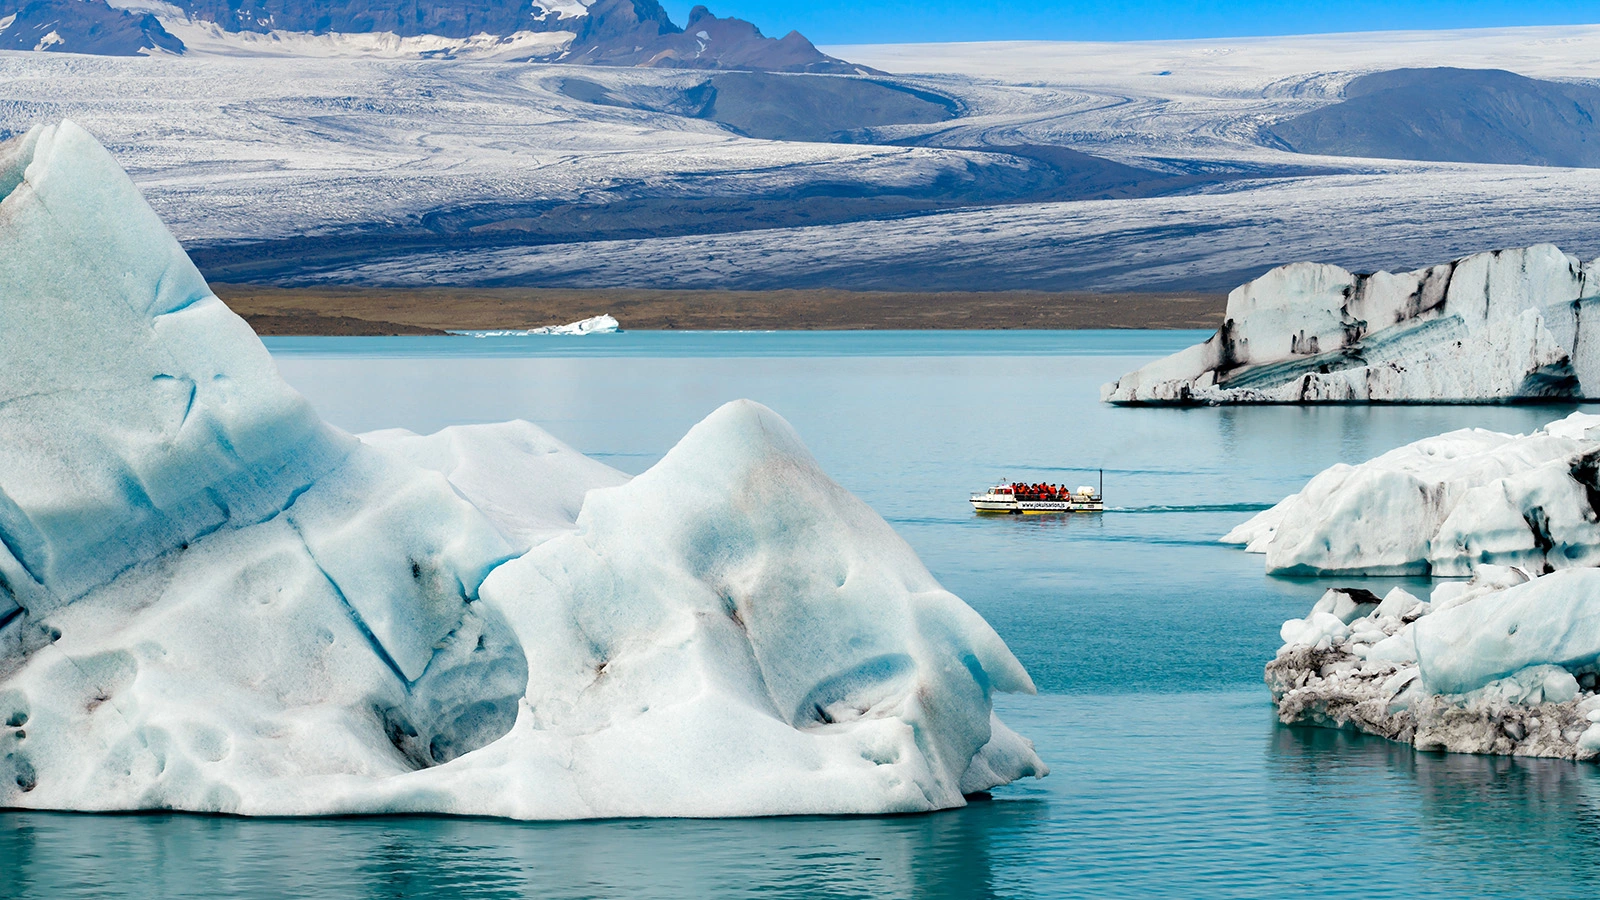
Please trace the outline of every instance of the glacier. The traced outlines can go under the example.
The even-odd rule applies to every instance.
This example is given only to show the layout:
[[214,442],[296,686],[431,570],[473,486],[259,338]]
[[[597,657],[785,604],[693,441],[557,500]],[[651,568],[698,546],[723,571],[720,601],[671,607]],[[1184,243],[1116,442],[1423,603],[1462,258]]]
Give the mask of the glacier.
[[1413,442],[1358,465],[1336,464],[1312,478],[1303,489],[1231,530],[1222,540],[1264,555],[1269,575],[1406,575],[1467,576],[1483,565],[1517,566],[1534,573],[1600,565],[1600,415],[1574,413],[1528,435],[1510,435],[1476,428],[1464,429]]
[[313,815],[416,812],[539,819],[914,812],[961,806],[966,795],[1047,770],[1028,742],[993,715],[993,692],[1034,690],[1027,673],[983,618],[941,587],[887,523],[828,477],[777,413],[745,400],[715,410],[649,471],[632,478],[586,457],[527,422],[454,427],[430,436],[392,429],[354,437],[328,425],[280,379],[261,342],[216,297],[114,159],[86,131],[65,120],[0,146],[0,340],[9,363],[0,379],[0,808],[109,811],[159,809],[250,815]]
[[1550,244],[1476,254],[1449,263],[1403,273],[1355,274],[1334,265],[1299,263],[1281,266],[1229,293],[1223,325],[1210,339],[1137,370],[1102,388],[1102,400],[1120,405],[1171,405],[1236,403],[1497,402],[1518,399],[1579,398],[1600,394],[1600,360],[1593,314],[1585,315],[1600,290],[1600,261],[1585,264]]

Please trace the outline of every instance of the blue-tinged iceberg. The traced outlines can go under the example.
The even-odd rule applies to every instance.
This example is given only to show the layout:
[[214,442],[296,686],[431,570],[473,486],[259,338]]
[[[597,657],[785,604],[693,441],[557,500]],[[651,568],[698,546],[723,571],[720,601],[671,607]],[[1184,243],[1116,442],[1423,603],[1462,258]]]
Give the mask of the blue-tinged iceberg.
[[1473,255],[1450,263],[1404,273],[1355,274],[1333,265],[1297,263],[1272,270],[1229,294],[1223,325],[1209,340],[1143,367],[1102,388],[1103,400],[1122,405],[1183,405],[1249,403],[1483,402],[1600,396],[1600,311],[1593,308],[1600,291],[1600,261],[1585,264],[1549,244]]
[[1047,770],[1028,744],[992,715],[993,691],[1032,691],[1030,679],[991,627],[935,581],[884,521],[826,477],[779,416],[751,402],[728,404],[699,425],[653,469],[631,480],[524,423],[462,427],[425,437],[392,430],[356,438],[328,426],[284,383],[251,330],[219,302],[110,156],[84,131],[64,121],[0,148],[0,413],[0,807],[90,810],[173,809],[258,815],[423,812],[541,818],[903,812],[961,806],[963,795]]

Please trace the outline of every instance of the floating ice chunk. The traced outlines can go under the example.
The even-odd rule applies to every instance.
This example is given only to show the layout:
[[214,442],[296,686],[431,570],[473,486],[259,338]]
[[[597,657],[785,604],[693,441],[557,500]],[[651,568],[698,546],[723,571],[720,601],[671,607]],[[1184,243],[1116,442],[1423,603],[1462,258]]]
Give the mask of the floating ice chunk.
[[[594,815],[723,814],[756,808],[792,812],[904,810],[960,804],[961,794],[1045,770],[1035,755],[1008,732],[993,733],[988,699],[992,691],[1033,691],[1026,673],[984,621],[936,583],[901,539],[868,508],[825,476],[785,422],[757,403],[728,403],[693,429],[657,466],[622,486],[590,491],[574,532],[551,539],[490,575],[482,593],[515,627],[530,661],[529,707],[539,731],[581,736],[585,759],[627,760],[627,783],[596,797]],[[760,771],[774,753],[806,764],[730,793],[723,786],[729,772]],[[757,724],[763,741],[727,741],[723,736]],[[685,717],[701,725],[668,733],[659,722]]]
[[0,325],[6,363],[0,375],[0,535],[22,568],[50,594],[69,600],[136,564],[226,525],[260,520],[276,513],[317,477],[339,464],[355,443],[320,424],[303,399],[279,380],[267,353],[245,324],[212,295],[199,274],[111,157],[84,130],[66,122],[33,130],[0,159],[0,247]]
[[1507,435],[1473,428],[1417,441],[1356,466],[1337,464],[1314,477],[1301,491],[1235,528],[1223,541],[1247,543],[1247,550],[1265,553],[1269,573],[1410,574],[1467,575],[1487,565],[1514,565],[1533,572],[1600,563],[1600,526],[1595,504],[1600,503],[1600,442],[1570,436],[1600,426],[1600,416],[1576,414],[1530,435]]
[[477,330],[451,331],[450,334],[480,338],[499,337],[517,337],[547,335],[579,335],[613,333],[620,331],[619,322],[609,314],[603,314],[565,325],[540,327],[523,330]]
[[[1387,600],[1365,617],[1353,619],[1342,635],[1331,612],[1315,612],[1304,622],[1321,621],[1326,628],[1319,632],[1294,619],[1283,627],[1284,644],[1265,673],[1283,721],[1351,727],[1425,747],[1471,752],[1592,758],[1600,748],[1600,739],[1591,734],[1591,716],[1600,714],[1600,624],[1600,569],[1572,569],[1528,580],[1512,569],[1486,570],[1472,584],[1429,606],[1399,598],[1386,610]],[[1404,605],[1410,608],[1399,620],[1385,614]]]
[[1594,301],[1596,277],[1590,268],[1548,244],[1522,249],[1482,253],[1447,264],[1405,273],[1354,274],[1334,266],[1298,262],[1275,269],[1230,293],[1223,327],[1206,342],[1150,364],[1102,388],[1102,399],[1119,404],[1310,403],[1319,402],[1490,402],[1514,398],[1600,396],[1600,360],[1593,349],[1600,334],[1583,310]]
[[1423,617],[1415,624],[1415,637],[1424,683],[1434,693],[1462,694],[1530,666],[1545,664],[1580,666],[1600,658],[1600,569],[1571,569],[1534,579],[1527,583],[1481,595],[1470,601]]

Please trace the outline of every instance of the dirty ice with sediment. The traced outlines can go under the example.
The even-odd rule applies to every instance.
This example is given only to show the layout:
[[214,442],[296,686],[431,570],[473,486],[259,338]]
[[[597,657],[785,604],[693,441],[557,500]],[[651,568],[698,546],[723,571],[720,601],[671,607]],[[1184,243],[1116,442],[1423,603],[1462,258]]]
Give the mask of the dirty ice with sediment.
[[1381,598],[1364,588],[1330,588],[1305,617],[1284,622],[1281,645],[1265,674],[1282,721],[1360,730],[1432,750],[1588,759],[1600,756],[1600,526],[1600,415],[1575,413],[1530,434],[1514,435],[1469,428],[1414,442],[1356,466],[1337,464],[1313,478],[1302,490],[1239,526],[1222,540],[1265,555],[1268,573],[1358,577],[1380,575],[1471,576],[1435,584],[1426,601],[1397,586]]
[[1102,399],[1119,404],[1183,405],[1248,403],[1495,402],[1600,396],[1600,331],[1594,301],[1600,294],[1600,261],[1586,263],[1547,244],[1520,249],[1485,252],[1412,272],[1357,274],[1329,264],[1293,263],[1275,269],[1229,293],[1223,324],[1210,339],[1123,376],[1102,389]]
[[8,362],[0,378],[0,807],[69,810],[168,809],[257,815],[422,812],[540,818],[915,812],[963,805],[964,795],[1047,770],[1028,742],[994,717],[994,691],[1032,692],[1029,676],[984,619],[939,585],[885,521],[827,477],[779,415],[751,401],[726,404],[693,428],[656,466],[631,479],[523,422],[354,437],[328,425],[280,378],[259,339],[218,300],[113,158],[83,128],[64,122],[37,128],[0,149],[0,345]]

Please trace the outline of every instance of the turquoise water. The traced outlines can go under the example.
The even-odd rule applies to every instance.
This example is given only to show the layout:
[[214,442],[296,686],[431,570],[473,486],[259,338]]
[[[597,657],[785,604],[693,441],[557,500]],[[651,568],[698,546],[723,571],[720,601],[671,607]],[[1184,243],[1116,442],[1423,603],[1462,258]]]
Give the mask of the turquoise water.
[[[886,516],[940,579],[989,619],[1036,678],[1041,696],[1000,698],[1000,712],[1055,768],[1050,778],[1007,787],[963,810],[913,817],[538,824],[431,818],[260,821],[203,817],[0,814],[0,897],[420,896],[1193,897],[1563,897],[1591,893],[1600,883],[1600,767],[1567,763],[1423,754],[1373,738],[1276,725],[1259,676],[1283,619],[1302,614],[1327,583],[1264,577],[1260,558],[1215,544],[1215,538],[1336,461],[1356,462],[1415,438],[1468,425],[1526,432],[1569,407],[1116,409],[1098,404],[1099,384],[1201,335],[1145,332],[878,333],[842,334],[635,334],[483,340],[452,338],[269,340],[283,372],[332,422],[356,431],[397,425],[424,432],[450,424],[524,417],[624,471],[643,471],[694,423],[726,399],[754,397],[788,417],[829,472]],[[1067,518],[978,519],[965,496],[999,478],[1092,483],[1103,468],[1108,512]]]

